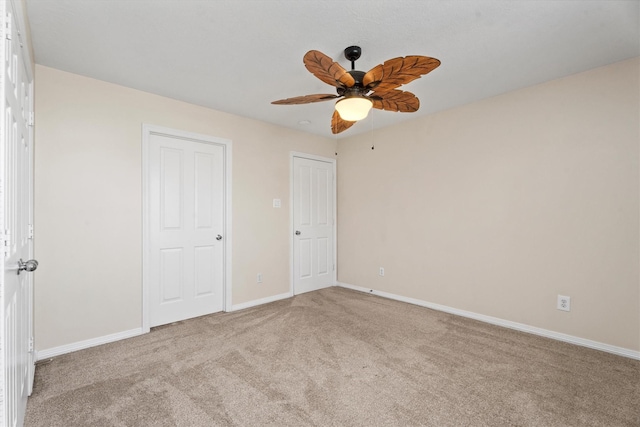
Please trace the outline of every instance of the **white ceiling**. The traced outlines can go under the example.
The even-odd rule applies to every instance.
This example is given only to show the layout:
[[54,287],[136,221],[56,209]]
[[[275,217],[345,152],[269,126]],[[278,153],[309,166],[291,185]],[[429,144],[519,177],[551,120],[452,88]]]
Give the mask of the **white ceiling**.
[[344,47],[361,45],[363,53],[355,68],[365,71],[390,58],[409,55],[424,55],[441,59],[442,65],[429,74],[401,88],[415,93],[421,101],[420,111],[408,114],[374,110],[368,118],[339,135],[346,137],[510,91],[640,55],[640,1],[598,1],[521,1],[305,0],[26,0],[31,25],[36,63],[203,106],[333,138],[329,127],[334,102],[290,106],[269,104],[272,100],[315,93],[335,93],[335,89],[321,82],[306,70],[301,59],[309,49],[320,50],[349,70],[351,65],[343,56]]

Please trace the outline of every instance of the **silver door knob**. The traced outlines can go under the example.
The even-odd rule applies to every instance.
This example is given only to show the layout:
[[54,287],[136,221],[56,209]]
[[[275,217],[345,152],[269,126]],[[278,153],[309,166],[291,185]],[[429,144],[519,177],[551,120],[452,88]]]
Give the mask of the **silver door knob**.
[[38,261],[32,259],[25,262],[21,258],[18,262],[18,267],[17,274],[19,275],[21,271],[24,271],[31,272],[36,270],[38,266]]
[[222,236],[218,234],[216,237],[216,240],[222,240]]
[[295,233],[295,235],[299,235],[302,233],[298,230],[296,230]]

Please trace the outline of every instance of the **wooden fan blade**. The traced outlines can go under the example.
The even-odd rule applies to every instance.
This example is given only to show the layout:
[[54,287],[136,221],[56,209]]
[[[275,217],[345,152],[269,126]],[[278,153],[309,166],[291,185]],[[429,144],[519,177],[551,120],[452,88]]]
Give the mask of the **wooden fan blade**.
[[378,92],[387,92],[421,77],[436,68],[440,65],[440,61],[434,58],[422,56],[408,56],[390,59],[368,71],[364,76],[362,84],[367,87]]
[[347,121],[342,119],[339,114],[335,109],[331,121],[332,133],[337,134],[342,132],[348,129],[356,123],[355,121]]
[[274,101],[271,103],[277,105],[283,105],[302,104],[320,102],[330,100],[339,97],[339,95],[327,94],[314,94],[312,95],[308,95],[295,97]]
[[418,110],[420,106],[419,100],[413,93],[399,90],[394,90],[382,93],[374,92],[369,97],[373,102],[373,108],[389,111],[404,112],[414,112]]
[[316,50],[311,50],[304,55],[303,61],[307,69],[318,78],[328,84],[337,87],[352,87],[355,83],[355,79],[341,66],[326,55]]

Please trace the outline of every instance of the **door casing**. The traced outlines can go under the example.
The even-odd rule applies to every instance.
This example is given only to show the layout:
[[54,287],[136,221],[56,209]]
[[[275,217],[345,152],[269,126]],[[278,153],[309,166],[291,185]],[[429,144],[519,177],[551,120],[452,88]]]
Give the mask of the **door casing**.
[[149,280],[150,238],[149,222],[151,213],[150,208],[149,155],[150,145],[149,141],[152,134],[222,146],[224,150],[223,162],[225,183],[224,188],[224,246],[223,250],[224,256],[224,268],[223,287],[224,291],[223,304],[223,311],[230,311],[232,306],[232,215],[232,185],[231,181],[232,175],[232,144],[231,140],[143,123],[142,130],[142,220],[143,239],[142,250],[142,330],[144,334],[150,331],[149,308],[149,291],[150,287]]

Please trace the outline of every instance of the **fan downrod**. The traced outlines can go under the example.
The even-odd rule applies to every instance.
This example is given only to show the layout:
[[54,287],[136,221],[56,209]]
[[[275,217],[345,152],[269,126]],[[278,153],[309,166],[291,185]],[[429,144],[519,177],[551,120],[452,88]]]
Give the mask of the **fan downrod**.
[[351,47],[347,47],[344,51],[345,58],[351,62],[352,70],[355,70],[355,61],[359,59],[361,55],[361,48],[358,46],[349,46]]

